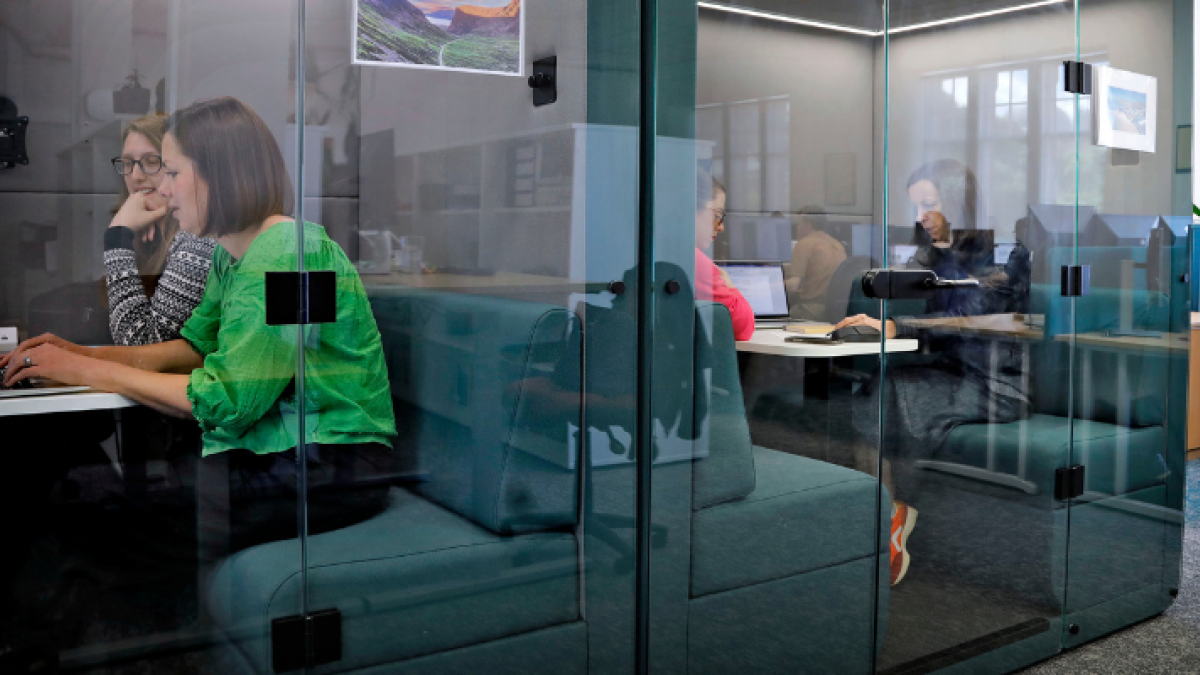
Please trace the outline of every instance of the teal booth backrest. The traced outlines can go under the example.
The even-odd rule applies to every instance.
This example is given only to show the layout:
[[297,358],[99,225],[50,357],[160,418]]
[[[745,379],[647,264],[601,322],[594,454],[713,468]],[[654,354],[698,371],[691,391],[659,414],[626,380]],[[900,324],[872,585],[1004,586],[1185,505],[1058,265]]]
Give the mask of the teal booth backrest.
[[[1133,319],[1130,328],[1167,334],[1172,330],[1171,312],[1183,305],[1162,291],[1148,291],[1145,266],[1148,250],[1144,247],[1081,247],[1077,249],[1079,264],[1092,267],[1090,294],[1076,299],[1072,318],[1071,301],[1062,297],[1059,284],[1032,284],[1031,308],[1034,313],[1044,314],[1045,339],[1032,350],[1033,400],[1035,412],[1064,416],[1068,414],[1069,386],[1074,386],[1074,413],[1076,418],[1137,427],[1161,425],[1165,419],[1169,359],[1166,353],[1143,349],[1098,349],[1081,342],[1074,361],[1074,377],[1069,377],[1071,322],[1077,335],[1100,335],[1120,330],[1123,301]],[[1046,253],[1052,270],[1073,262],[1075,248],[1052,248]],[[1172,253],[1164,257],[1164,263],[1175,266],[1177,256]],[[1122,269],[1128,270],[1123,282]]]
[[723,304],[697,301],[694,339],[695,379],[695,427],[698,431],[695,443],[696,457],[693,463],[693,510],[699,510],[714,504],[747,497],[755,488],[755,471],[752,446],[739,376],[737,356],[730,313]]
[[571,525],[577,521],[578,430],[581,420],[581,339],[577,315],[559,306],[482,296],[405,289],[372,301],[384,343],[401,442],[400,452],[412,452],[421,480],[414,489],[417,493],[497,533],[523,533]]

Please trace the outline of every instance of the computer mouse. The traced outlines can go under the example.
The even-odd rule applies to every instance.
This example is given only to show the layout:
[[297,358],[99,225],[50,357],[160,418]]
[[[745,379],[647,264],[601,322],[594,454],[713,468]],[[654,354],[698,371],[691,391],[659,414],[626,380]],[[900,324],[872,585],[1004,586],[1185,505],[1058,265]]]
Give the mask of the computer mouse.
[[850,325],[834,331],[831,335],[831,339],[848,343],[881,342],[881,334],[878,329],[865,325]]

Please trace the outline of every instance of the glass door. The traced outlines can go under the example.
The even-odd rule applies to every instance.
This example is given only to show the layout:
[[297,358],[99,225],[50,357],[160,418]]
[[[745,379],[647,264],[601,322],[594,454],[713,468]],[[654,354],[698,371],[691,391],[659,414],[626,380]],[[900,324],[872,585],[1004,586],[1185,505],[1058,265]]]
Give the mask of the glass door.
[[[1078,264],[1091,269],[1091,292],[1077,300],[1074,351],[1075,358],[1072,463],[1083,468],[1083,492],[1071,504],[1064,643],[1071,647],[1168,608],[1179,584],[1184,458],[1187,310],[1187,234],[1191,221],[1191,173],[1180,173],[1179,158],[1190,164],[1191,149],[1178,131],[1191,125],[1192,32],[1178,27],[1192,18],[1192,3],[1166,1],[1117,6],[1079,2],[1081,58],[1095,67],[1095,85],[1080,119],[1079,188],[1080,207]],[[1162,38],[1154,49],[1127,49],[1121,40],[1111,40],[1134,12]]]
[[[299,120],[305,219],[318,224],[346,257],[321,268],[308,250],[308,268],[337,270],[337,323],[313,326],[306,339],[307,458],[305,596],[312,627],[306,665],[324,673],[383,666],[422,672],[628,673],[634,671],[638,557],[636,405],[640,278],[638,264],[638,13],[633,2],[361,2],[300,2],[305,12],[294,93],[304,95]],[[327,340],[340,333],[355,346],[329,354]]]
[[870,1],[844,3],[657,3],[656,69],[643,71],[656,87],[654,160],[652,388],[649,471],[649,601],[648,662],[651,673],[871,672],[886,620],[876,621],[875,594],[887,588],[886,533],[879,529],[881,500],[873,466],[855,444],[854,426],[878,426],[878,413],[860,395],[880,364],[880,342],[833,345],[830,341],[804,342],[827,332],[849,312],[878,314],[880,303],[863,297],[856,284],[883,246],[882,207],[873,187],[873,172],[882,163],[883,3]]
[[1077,60],[1076,6],[1069,3],[1029,5],[1008,2],[936,3],[890,0],[888,7],[886,86],[888,151],[882,177],[886,193],[886,265],[889,276],[874,279],[886,300],[884,330],[889,347],[882,377],[871,393],[883,419],[871,440],[878,443],[879,471],[890,499],[891,585],[881,589],[880,622],[886,615],[887,631],[876,666],[879,672],[928,672],[941,669],[1007,671],[1051,655],[1061,648],[1068,551],[1069,504],[1055,495],[1056,475],[1073,462],[1072,345],[1075,305],[1060,289],[1060,268],[1075,261],[1078,226],[1089,213],[1079,202],[1077,150],[1081,119],[1088,119],[1087,100],[1064,91],[1063,62]]

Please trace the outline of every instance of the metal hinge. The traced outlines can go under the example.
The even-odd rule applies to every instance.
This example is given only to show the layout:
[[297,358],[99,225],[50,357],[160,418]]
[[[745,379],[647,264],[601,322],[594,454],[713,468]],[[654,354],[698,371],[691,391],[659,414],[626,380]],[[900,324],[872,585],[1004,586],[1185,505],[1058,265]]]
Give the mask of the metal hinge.
[[1091,64],[1072,61],[1064,61],[1064,92],[1084,95],[1092,95],[1093,68]]
[[342,635],[340,611],[335,608],[312,613],[306,617],[297,615],[273,619],[271,626],[272,656],[273,670],[277,673],[336,662],[342,658]]
[[1090,265],[1065,265],[1062,267],[1061,292],[1062,297],[1082,297],[1090,294]]
[[336,274],[332,271],[312,271],[308,272],[266,272],[265,300],[266,312],[266,324],[274,326],[283,325],[329,323],[336,322]]
[[1055,478],[1055,500],[1062,501],[1077,498],[1083,494],[1085,489],[1085,467],[1081,465],[1076,465],[1058,469]]

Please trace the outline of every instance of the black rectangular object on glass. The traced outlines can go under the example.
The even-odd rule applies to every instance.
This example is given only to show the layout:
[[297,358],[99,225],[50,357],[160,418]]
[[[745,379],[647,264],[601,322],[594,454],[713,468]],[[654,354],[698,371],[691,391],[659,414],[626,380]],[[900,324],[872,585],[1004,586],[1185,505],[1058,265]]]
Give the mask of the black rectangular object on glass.
[[1085,489],[1085,467],[1081,465],[1075,465],[1069,467],[1061,468],[1056,471],[1055,482],[1055,500],[1062,501],[1077,498],[1083,494]]
[[[272,665],[274,672],[279,673],[336,662],[342,658],[341,612],[335,608],[315,612],[305,617],[297,615],[273,619],[271,626],[272,654]],[[306,641],[306,633],[311,634],[311,639]]]
[[557,56],[550,56],[533,61],[533,71],[528,80],[528,84],[533,90],[533,105],[538,107],[557,102]]
[[1090,294],[1090,265],[1064,265],[1061,269],[1061,296],[1066,297],[1082,297]]
[[336,274],[332,271],[313,271],[309,272],[267,272],[265,282],[266,323],[273,326],[282,325],[331,323],[336,322]]
[[1064,92],[1084,95],[1091,95],[1093,73],[1091,64],[1072,61],[1064,61]]

